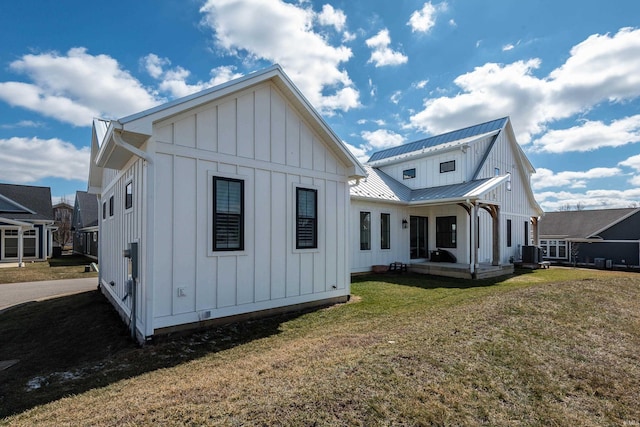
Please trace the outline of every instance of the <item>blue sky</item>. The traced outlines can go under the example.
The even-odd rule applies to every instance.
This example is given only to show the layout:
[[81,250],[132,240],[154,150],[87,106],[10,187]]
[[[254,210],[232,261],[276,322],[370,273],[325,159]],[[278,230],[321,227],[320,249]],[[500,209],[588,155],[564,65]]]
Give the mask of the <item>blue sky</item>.
[[342,139],[362,161],[373,151],[509,115],[518,139],[537,171],[532,183],[538,201],[547,212],[579,204],[586,208],[640,206],[640,2],[633,0],[603,1],[533,0],[519,3],[511,0],[387,1],[175,0],[112,1],[102,7],[75,0],[56,2],[35,0],[2,4],[0,27],[0,182],[50,186],[55,200],[63,196],[72,202],[75,190],[86,190],[92,117],[119,118],[278,63]]

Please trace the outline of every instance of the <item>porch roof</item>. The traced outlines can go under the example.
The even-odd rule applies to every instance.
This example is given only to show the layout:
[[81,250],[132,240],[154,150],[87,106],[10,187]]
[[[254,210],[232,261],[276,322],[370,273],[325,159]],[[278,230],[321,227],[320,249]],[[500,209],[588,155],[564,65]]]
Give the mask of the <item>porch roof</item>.
[[484,195],[508,179],[507,175],[469,181],[463,183],[418,189],[413,190],[394,179],[378,169],[365,165],[365,170],[368,174],[367,178],[360,181],[358,185],[353,185],[350,191],[351,197],[371,200],[414,205],[439,204],[481,199]]

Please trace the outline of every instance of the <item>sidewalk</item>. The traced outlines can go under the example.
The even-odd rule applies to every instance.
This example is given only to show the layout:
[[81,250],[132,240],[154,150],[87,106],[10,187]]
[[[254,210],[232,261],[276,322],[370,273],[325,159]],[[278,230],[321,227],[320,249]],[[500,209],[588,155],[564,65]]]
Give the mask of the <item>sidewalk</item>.
[[98,281],[98,277],[46,281],[0,284],[0,314],[6,309],[26,302],[39,301],[51,298],[83,292],[97,289]]

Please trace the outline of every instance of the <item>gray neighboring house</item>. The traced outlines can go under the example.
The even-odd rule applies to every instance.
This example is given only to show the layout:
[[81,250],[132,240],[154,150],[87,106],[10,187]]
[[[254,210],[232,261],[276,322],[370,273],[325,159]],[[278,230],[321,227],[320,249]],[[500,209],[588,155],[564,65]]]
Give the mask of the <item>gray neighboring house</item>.
[[545,214],[539,224],[540,245],[545,252],[545,259],[551,261],[584,264],[591,264],[601,268],[611,268],[615,266],[640,266],[640,208],[622,208],[613,209],[550,212]]
[[50,257],[52,250],[52,231],[55,230],[50,188],[44,187],[7,184],[0,184],[0,263],[16,263],[20,266],[24,266],[24,261],[43,261]]
[[97,260],[98,256],[98,202],[96,196],[85,191],[78,191],[76,192],[72,223],[73,241],[73,249],[74,253],[81,254]]

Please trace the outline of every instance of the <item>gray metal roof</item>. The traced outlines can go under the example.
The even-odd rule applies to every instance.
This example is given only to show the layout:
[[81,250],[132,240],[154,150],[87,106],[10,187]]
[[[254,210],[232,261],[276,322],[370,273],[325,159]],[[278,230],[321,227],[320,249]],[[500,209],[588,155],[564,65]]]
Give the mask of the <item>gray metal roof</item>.
[[506,179],[505,177],[495,177],[470,181],[464,183],[433,187],[413,190],[394,179],[377,168],[365,165],[365,170],[368,174],[367,178],[360,181],[359,185],[353,185],[350,189],[350,196],[382,201],[404,203],[431,203],[440,201],[480,197],[485,192]]
[[413,202],[432,201],[454,199],[463,199],[467,197],[477,197],[480,188],[495,178],[486,178],[463,183],[413,190],[411,196],[411,201]]
[[572,238],[583,239],[594,237],[595,234],[605,229],[610,227],[624,219],[639,209],[635,208],[622,208],[620,209],[611,209],[591,210],[548,212],[539,220],[539,234],[541,238],[550,237]]
[[421,150],[425,148],[430,148],[471,137],[484,134],[502,129],[508,120],[508,116],[498,119],[438,135],[412,142],[373,153],[367,162],[372,162],[409,153]]
[[367,174],[366,179],[361,179],[358,185],[350,187],[350,192],[351,196],[355,196],[393,202],[400,202],[409,203],[411,196],[411,189],[392,178],[380,170],[365,165],[364,169]]
[[[8,209],[5,211],[0,210],[0,216],[8,219],[17,220],[53,220],[53,213],[50,189],[49,187],[43,187],[7,184],[0,184],[0,200],[4,200],[3,206]],[[18,208],[25,207],[26,211]]]

